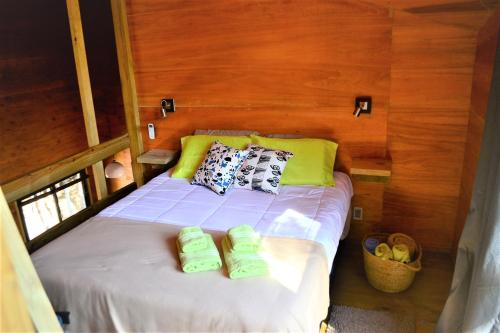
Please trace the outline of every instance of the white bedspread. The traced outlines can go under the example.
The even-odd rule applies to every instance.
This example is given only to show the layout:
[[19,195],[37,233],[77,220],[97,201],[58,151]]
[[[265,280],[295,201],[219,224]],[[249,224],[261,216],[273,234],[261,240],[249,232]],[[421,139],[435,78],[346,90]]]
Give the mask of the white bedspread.
[[316,241],[324,246],[331,270],[339,241],[344,231],[349,229],[345,225],[353,192],[352,184],[346,173],[334,172],[336,187],[300,186],[283,186],[277,196],[258,191],[251,191],[240,189],[232,189],[224,196],[219,196],[205,187],[192,185],[185,179],[172,179],[169,172],[160,175],[126,197],[101,212],[98,216],[122,218],[131,220],[153,222],[182,226],[197,225],[207,230],[224,231],[239,224],[245,223],[250,225],[262,235],[310,240]]
[[[263,258],[267,261],[271,273],[267,276],[236,280],[229,279],[225,266],[221,270],[188,274],[182,272],[178,258],[176,242],[180,227],[165,224],[131,221],[110,217],[94,217],[53,241],[32,254],[32,260],[52,304],[57,311],[70,311],[69,332],[305,332],[318,332],[320,322],[326,317],[329,303],[329,278],[326,255],[321,245],[313,241],[276,237],[262,237]],[[219,250],[224,232],[210,231]]]

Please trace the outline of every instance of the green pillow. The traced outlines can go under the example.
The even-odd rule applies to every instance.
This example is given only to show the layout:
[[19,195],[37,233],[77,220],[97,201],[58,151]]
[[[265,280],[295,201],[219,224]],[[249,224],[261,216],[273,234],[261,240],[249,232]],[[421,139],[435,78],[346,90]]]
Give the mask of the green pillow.
[[252,135],[252,143],[268,148],[288,151],[293,153],[294,155],[288,162],[281,178],[281,184],[296,185],[310,185],[333,186],[335,185],[333,174],[334,163],[338,144],[328,140],[307,138],[301,139],[289,139],[271,138]]
[[246,136],[223,136],[201,135],[195,135],[193,136],[186,136],[181,138],[182,151],[181,156],[172,174],[172,178],[192,178],[200,164],[201,164],[206,155],[206,154],[213,142],[217,140],[224,144],[237,149],[246,149],[247,145],[251,143],[250,137]]

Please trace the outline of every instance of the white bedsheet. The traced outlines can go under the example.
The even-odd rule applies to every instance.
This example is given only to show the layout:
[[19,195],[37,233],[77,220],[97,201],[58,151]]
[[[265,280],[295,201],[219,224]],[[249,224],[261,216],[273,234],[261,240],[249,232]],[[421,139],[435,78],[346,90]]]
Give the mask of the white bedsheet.
[[244,223],[249,224],[262,235],[312,240],[322,244],[325,248],[331,270],[338,245],[344,230],[349,228],[345,224],[350,206],[350,201],[353,194],[352,184],[346,173],[334,172],[336,187],[304,186],[283,186],[277,196],[258,191],[251,191],[240,189],[232,189],[223,197],[202,186],[190,185],[188,180],[170,178],[170,171],[160,175],[119,201],[100,212],[98,216],[123,218],[133,220],[184,226],[197,225],[206,230],[226,231],[233,226]]

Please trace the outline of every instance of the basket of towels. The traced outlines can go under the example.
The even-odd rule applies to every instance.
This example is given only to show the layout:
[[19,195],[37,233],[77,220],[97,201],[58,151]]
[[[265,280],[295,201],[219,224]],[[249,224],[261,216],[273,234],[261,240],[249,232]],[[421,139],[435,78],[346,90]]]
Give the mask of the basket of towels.
[[382,291],[390,293],[396,293],[406,290],[413,282],[416,272],[421,270],[422,249],[410,236],[400,233],[389,234],[385,233],[373,233],[365,236],[362,243],[365,273],[370,284],[375,288]]

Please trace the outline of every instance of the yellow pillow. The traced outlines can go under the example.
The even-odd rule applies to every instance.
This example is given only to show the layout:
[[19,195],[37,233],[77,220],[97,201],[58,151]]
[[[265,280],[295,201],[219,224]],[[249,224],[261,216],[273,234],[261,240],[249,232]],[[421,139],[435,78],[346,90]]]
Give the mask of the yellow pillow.
[[187,136],[181,138],[182,151],[181,156],[172,174],[172,178],[192,178],[200,164],[201,164],[206,155],[206,154],[213,142],[217,140],[224,144],[237,149],[244,149],[252,142],[249,136],[223,136],[201,135],[195,135],[193,136]]
[[338,144],[329,140],[307,138],[301,139],[290,139],[270,138],[252,135],[252,143],[268,148],[288,151],[293,153],[294,155],[288,162],[281,178],[281,184],[296,185],[310,185],[333,186],[335,185],[333,174],[334,163]]

